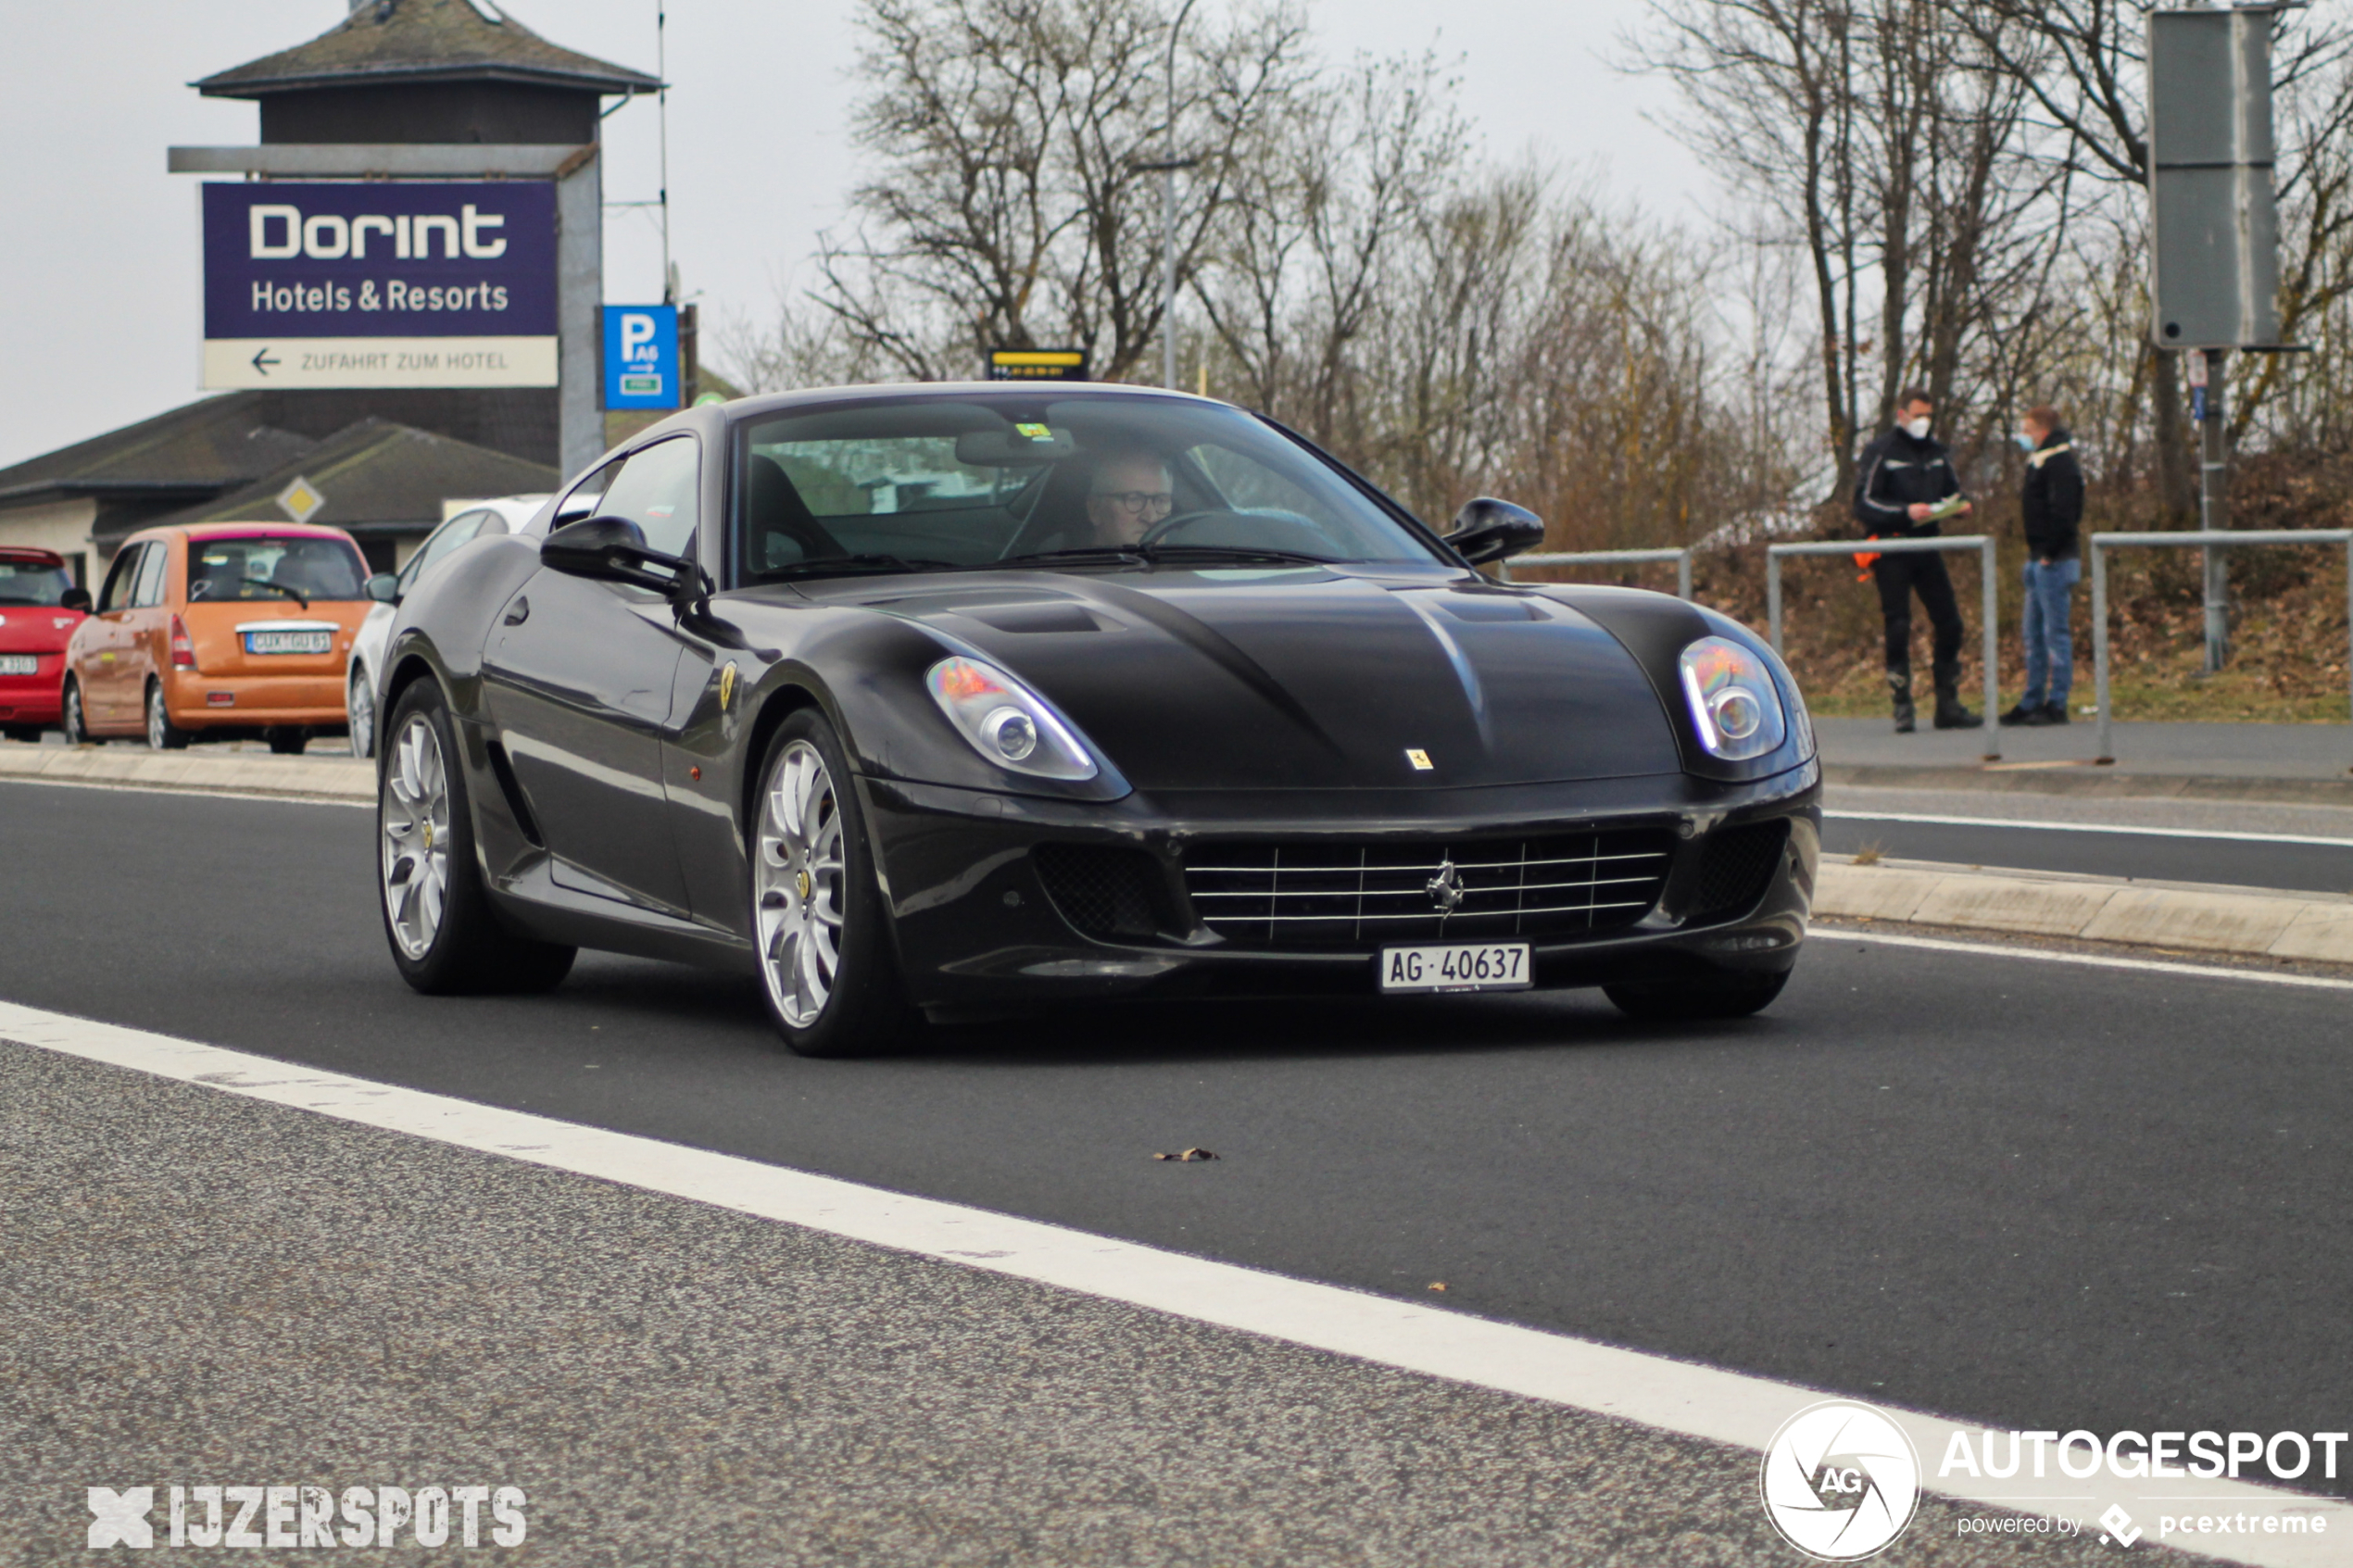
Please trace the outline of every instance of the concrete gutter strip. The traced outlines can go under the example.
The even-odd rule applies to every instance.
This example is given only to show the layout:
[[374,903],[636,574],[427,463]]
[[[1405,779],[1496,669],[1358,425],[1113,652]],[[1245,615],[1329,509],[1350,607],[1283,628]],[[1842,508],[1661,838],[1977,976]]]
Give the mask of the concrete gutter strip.
[[1931,862],[1887,860],[1866,866],[1829,860],[1820,867],[1813,912],[1825,917],[1879,920],[2324,962],[2353,963],[2353,897],[2123,880],[2063,873],[1954,866]]
[[264,794],[301,798],[373,800],[376,772],[365,759],[283,757],[265,754],[162,752],[125,746],[78,747],[0,742],[0,779],[31,779],[206,792]]
[[2353,806],[2353,776],[2335,778],[2287,776],[2197,774],[2059,763],[2028,762],[1975,766],[1860,764],[1826,761],[1821,768],[1826,784],[1856,787],[1956,790],[2028,795],[2060,795],[2105,798],[2141,798]]

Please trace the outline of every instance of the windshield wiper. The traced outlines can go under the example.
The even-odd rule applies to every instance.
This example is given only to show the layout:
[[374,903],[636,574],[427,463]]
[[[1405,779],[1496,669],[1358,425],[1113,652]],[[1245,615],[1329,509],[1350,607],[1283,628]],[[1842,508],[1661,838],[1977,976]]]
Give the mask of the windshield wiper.
[[1326,566],[1335,564],[1331,559],[1303,553],[1261,546],[1181,544],[1155,544],[1136,546],[1139,553],[1152,562],[1216,559],[1265,561]]
[[1271,562],[1288,564],[1332,565],[1329,559],[1302,553],[1260,546],[1177,544],[1141,544],[1127,546],[1103,546],[1029,553],[975,564],[971,570],[1044,564],[1089,565],[1176,564],[1212,560]]
[[1106,546],[1067,548],[1026,553],[973,564],[972,570],[987,570],[1017,565],[1064,563],[1068,564],[1137,564],[1148,559],[1143,546]]
[[815,558],[762,571],[759,575],[762,581],[784,581],[801,577],[914,571],[952,569],[957,563],[921,558],[912,558],[886,554],[858,554]]
[[245,578],[239,581],[245,586],[260,588],[294,598],[304,609],[308,609],[309,599],[300,592],[289,586],[270,580]]

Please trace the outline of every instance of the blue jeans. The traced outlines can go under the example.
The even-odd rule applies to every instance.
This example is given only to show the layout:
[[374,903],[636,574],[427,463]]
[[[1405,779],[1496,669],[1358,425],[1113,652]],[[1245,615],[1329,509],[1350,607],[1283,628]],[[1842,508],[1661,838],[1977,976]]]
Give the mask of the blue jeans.
[[2027,686],[2021,703],[2029,709],[2045,705],[2065,708],[2072,689],[2071,596],[2081,574],[2080,559],[2070,558],[2046,565],[2030,557],[2024,567],[2025,601],[2023,625]]

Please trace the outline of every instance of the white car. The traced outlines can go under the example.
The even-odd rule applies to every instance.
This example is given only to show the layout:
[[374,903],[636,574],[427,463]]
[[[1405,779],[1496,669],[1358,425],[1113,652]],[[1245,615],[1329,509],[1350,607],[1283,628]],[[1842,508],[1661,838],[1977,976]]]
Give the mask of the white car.
[[519,495],[473,503],[454,515],[431,533],[397,573],[381,574],[368,581],[367,593],[375,602],[354,638],[349,661],[346,698],[351,753],[358,757],[372,757],[375,747],[383,658],[400,602],[426,571],[434,570],[474,539],[517,532],[545,507],[547,495]]

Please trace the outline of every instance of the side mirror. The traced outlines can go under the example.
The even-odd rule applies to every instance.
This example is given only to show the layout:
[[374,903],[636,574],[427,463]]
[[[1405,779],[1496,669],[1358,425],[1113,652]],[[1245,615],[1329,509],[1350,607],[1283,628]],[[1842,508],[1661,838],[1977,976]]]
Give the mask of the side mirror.
[[1445,536],[1447,543],[1474,566],[1520,554],[1541,544],[1545,527],[1540,517],[1516,505],[1491,497],[1479,497],[1467,502],[1456,516],[1453,531]]
[[68,588],[60,595],[59,608],[80,611],[86,614],[91,611],[93,604],[92,596],[86,589],[77,586]]
[[399,580],[396,573],[379,573],[370,577],[362,588],[366,597],[378,603],[394,604],[399,603]]
[[698,571],[693,561],[648,549],[641,528],[630,521],[612,517],[599,517],[564,525],[552,531],[541,544],[542,563],[553,570],[586,579],[624,583],[674,596],[698,581]]

